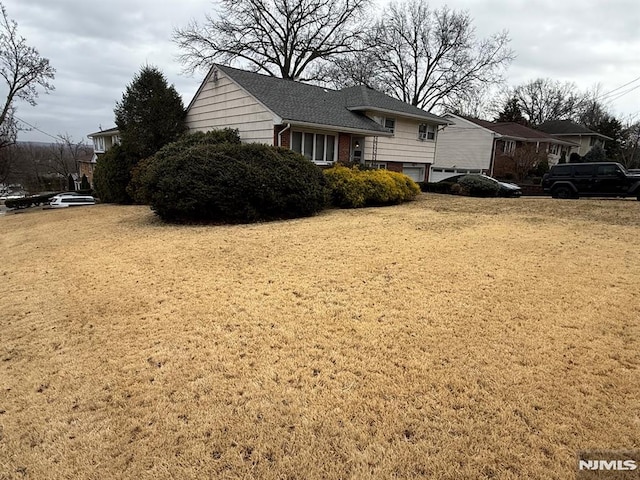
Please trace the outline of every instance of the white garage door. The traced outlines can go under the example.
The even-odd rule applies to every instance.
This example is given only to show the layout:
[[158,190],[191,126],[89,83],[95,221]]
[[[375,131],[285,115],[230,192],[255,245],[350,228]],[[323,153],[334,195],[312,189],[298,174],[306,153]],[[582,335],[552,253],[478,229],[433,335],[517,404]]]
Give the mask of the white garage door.
[[425,175],[425,167],[403,167],[403,173],[416,182],[423,182]]
[[473,174],[482,173],[481,169],[475,169],[453,168],[435,167],[431,167],[429,182],[434,183],[456,175],[475,173]]

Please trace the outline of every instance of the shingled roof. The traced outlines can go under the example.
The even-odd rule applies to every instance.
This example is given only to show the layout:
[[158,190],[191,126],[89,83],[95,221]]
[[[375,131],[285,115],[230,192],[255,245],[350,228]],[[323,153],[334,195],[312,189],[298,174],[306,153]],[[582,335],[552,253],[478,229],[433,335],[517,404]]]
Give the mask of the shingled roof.
[[553,135],[534,129],[525,126],[514,122],[492,122],[469,117],[464,118],[483,127],[491,130],[499,134],[502,138],[521,141],[554,143],[566,145],[578,145],[573,142],[557,138]]
[[560,136],[568,135],[573,136],[595,136],[609,140],[613,140],[611,138],[594,131],[582,125],[576,123],[570,120],[554,120],[545,122],[539,126],[539,130],[543,131],[549,134]]
[[221,71],[252,95],[266,107],[281,118],[284,123],[298,123],[323,125],[341,128],[370,131],[379,135],[391,135],[385,128],[364,115],[364,110],[372,110],[424,120],[432,123],[447,124],[447,120],[390,97],[365,86],[352,87],[341,90],[335,90],[269,76],[220,65],[212,67]]

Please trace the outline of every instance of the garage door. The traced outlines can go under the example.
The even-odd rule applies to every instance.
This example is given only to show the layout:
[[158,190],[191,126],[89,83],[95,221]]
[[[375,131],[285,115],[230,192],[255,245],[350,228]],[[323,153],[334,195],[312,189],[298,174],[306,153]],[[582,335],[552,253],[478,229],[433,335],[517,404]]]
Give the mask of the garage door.
[[429,182],[434,183],[456,175],[464,174],[468,174],[475,173],[473,174],[482,173],[481,169],[473,169],[453,168],[435,167],[431,167]]
[[425,175],[425,167],[403,167],[403,173],[416,182],[423,182]]

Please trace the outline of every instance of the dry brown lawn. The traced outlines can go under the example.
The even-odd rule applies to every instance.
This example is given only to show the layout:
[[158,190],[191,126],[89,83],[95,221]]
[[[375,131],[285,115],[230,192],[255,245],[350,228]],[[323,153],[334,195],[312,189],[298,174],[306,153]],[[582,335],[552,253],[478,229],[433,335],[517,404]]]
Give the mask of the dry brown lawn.
[[579,449],[640,449],[640,202],[629,200],[475,199],[424,194],[418,201],[402,206],[352,211],[330,210],[314,218],[244,226],[167,226],[144,207],[107,206],[6,215],[0,221],[0,479],[190,479],[369,479],[409,478],[470,479],[573,478]]

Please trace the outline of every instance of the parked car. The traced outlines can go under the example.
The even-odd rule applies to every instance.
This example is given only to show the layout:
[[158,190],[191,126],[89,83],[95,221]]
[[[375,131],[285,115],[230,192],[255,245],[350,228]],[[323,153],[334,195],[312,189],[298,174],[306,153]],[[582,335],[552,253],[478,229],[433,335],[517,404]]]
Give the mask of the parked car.
[[72,206],[95,205],[95,197],[88,195],[83,195],[73,192],[56,195],[52,197],[49,204],[51,208],[64,208]]
[[553,198],[578,198],[582,196],[615,197],[621,197],[636,196],[640,201],[640,173],[627,171],[621,164],[614,162],[595,162],[593,163],[576,163],[560,164],[552,166],[549,172],[544,175],[542,181],[542,187],[546,193],[550,193]]
[[456,175],[442,180],[436,183],[458,183],[461,178],[466,177],[479,177],[496,183],[499,188],[497,196],[502,197],[520,197],[522,194],[522,190],[518,185],[510,183],[500,181],[496,179],[486,175],[482,174],[462,174],[460,175]]

